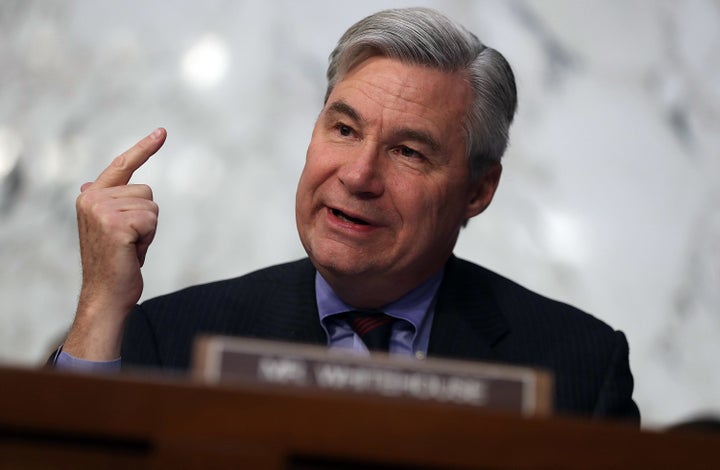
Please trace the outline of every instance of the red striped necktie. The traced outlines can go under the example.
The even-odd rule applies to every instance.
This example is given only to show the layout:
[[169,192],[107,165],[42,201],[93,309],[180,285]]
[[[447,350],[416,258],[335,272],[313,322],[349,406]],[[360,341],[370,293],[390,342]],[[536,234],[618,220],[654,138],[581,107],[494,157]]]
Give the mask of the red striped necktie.
[[387,352],[389,349],[389,345],[392,328],[395,318],[389,316],[381,312],[355,311],[344,313],[344,317],[350,326],[365,344],[369,351],[382,351]]

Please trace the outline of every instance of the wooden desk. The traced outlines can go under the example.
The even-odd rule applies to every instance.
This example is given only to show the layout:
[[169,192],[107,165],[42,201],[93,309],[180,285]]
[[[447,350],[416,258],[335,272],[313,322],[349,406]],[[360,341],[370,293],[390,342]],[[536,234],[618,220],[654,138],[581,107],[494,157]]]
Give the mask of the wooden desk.
[[713,468],[718,468],[720,437],[700,435],[674,435],[644,432],[618,424],[561,418],[525,419],[517,416],[501,415],[471,408],[378,397],[254,386],[232,387],[209,387],[183,378],[128,376],[83,376],[52,371],[0,368],[0,468],[158,468],[177,467],[275,469],[483,468],[488,469],[530,468]]

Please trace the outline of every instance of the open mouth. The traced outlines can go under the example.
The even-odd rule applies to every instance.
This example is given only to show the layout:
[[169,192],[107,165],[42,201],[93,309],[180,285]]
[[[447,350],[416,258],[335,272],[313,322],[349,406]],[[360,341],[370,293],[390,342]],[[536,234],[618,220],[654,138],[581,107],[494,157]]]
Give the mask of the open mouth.
[[335,209],[331,209],[333,215],[337,217],[342,220],[344,220],[351,223],[359,225],[369,225],[366,221],[352,217],[346,214],[339,210]]

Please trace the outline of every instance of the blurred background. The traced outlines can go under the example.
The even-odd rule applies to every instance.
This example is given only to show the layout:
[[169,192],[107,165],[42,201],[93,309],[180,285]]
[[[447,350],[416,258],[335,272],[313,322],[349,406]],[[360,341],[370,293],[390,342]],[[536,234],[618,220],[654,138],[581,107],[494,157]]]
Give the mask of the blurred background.
[[81,278],[73,204],[82,183],[94,179],[112,158],[159,125],[168,128],[167,145],[133,179],[151,185],[161,209],[159,231],[144,268],[146,298],[198,283],[239,275],[267,265],[304,256],[294,225],[294,193],[313,123],[323,103],[327,57],[343,30],[359,19],[382,8],[421,5],[434,7],[457,19],[509,59],[518,79],[520,104],[500,188],[493,205],[465,229],[455,252],[538,291],[586,310],[628,334],[638,401],[646,428],[657,428],[704,413],[720,413],[720,28],[720,4],[717,0],[657,1],[648,0],[384,1],[186,1],[2,0],[0,10],[0,364],[34,366],[44,361],[71,324]]

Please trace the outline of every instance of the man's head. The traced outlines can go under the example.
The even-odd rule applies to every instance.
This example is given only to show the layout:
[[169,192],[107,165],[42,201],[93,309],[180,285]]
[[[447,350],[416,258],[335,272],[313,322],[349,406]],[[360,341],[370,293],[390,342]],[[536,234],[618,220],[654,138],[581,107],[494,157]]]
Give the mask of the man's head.
[[473,91],[472,103],[469,107],[463,125],[466,135],[467,154],[472,178],[478,178],[489,164],[499,162],[507,146],[509,131],[517,106],[517,97],[514,77],[511,67],[499,52],[482,44],[477,37],[460,25],[434,10],[423,8],[410,8],[381,11],[358,22],[346,31],[331,54],[327,74],[328,83],[325,98],[327,100],[336,84],[349,70],[369,57],[379,55],[399,60],[404,63],[420,65],[443,71],[464,71]]
[[501,168],[499,161],[506,146],[508,129],[515,109],[515,88],[511,70],[500,54],[483,46],[474,36],[436,12],[423,9],[382,11],[355,24],[342,38],[331,56],[325,105],[315,125],[296,197],[296,218],[301,241],[318,270],[346,302],[358,308],[377,308],[402,296],[439,270],[450,255],[463,222],[483,211],[490,202],[498,184]]

